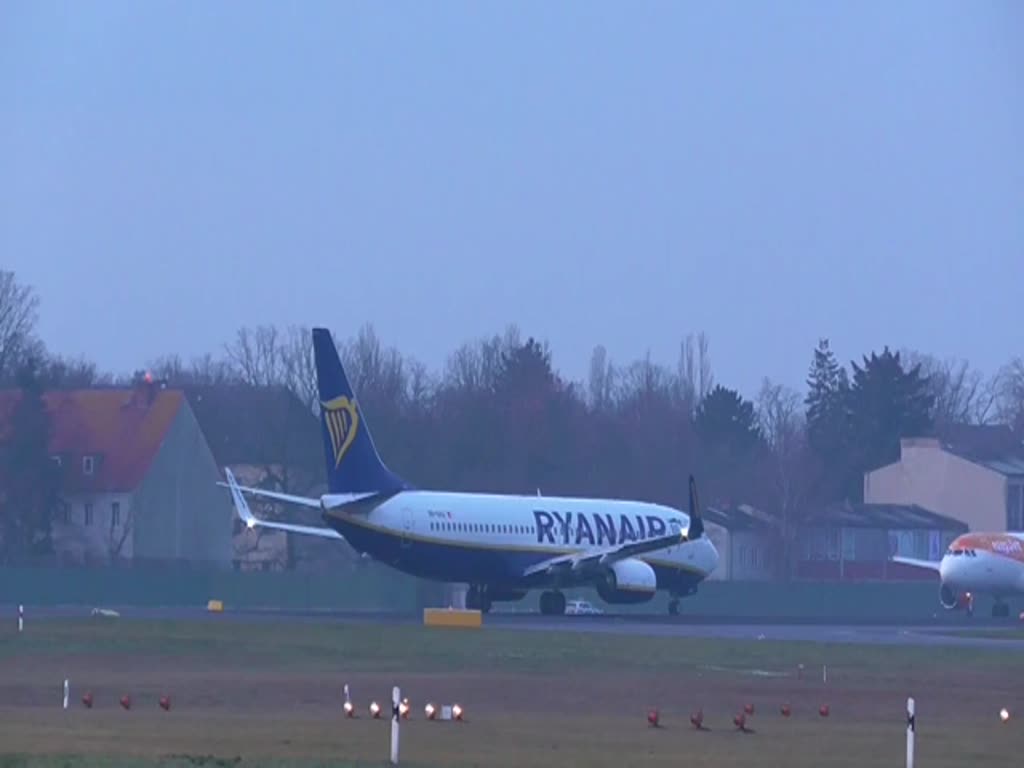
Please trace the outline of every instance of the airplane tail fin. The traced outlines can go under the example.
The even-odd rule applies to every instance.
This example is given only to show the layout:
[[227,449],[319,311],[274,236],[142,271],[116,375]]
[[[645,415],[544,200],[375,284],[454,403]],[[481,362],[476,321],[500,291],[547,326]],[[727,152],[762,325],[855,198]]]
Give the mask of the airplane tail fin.
[[690,520],[687,535],[687,539],[692,541],[701,537],[704,533],[704,525],[698,499],[696,484],[694,477],[690,474],[689,481],[689,514]]
[[331,334],[325,328],[314,328],[312,333],[326,465],[328,489],[331,494],[354,493],[391,493],[410,488],[408,484],[388,469],[379,456],[370,432],[344,370]]

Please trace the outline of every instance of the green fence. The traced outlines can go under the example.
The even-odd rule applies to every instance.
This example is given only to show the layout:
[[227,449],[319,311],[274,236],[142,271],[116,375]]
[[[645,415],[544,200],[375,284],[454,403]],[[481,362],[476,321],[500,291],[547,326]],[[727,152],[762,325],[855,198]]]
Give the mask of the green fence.
[[365,563],[356,568],[325,572],[247,572],[200,570],[173,567],[103,568],[66,568],[28,567],[0,569],[0,603],[52,606],[63,605],[176,607],[185,606],[205,606],[209,599],[221,599],[227,607],[293,610],[378,611],[416,612],[424,605],[436,604],[441,599],[442,587],[414,579],[379,564]]
[[[177,567],[91,568],[24,567],[0,569],[0,604],[119,606],[205,606],[209,599],[220,599],[230,608],[418,613],[423,607],[444,605],[444,586],[411,578],[378,563],[362,562],[357,567],[326,572],[261,572],[203,571]],[[698,593],[681,601],[681,614],[739,620],[922,621],[951,616],[938,605],[938,582],[890,583],[806,583],[724,582],[712,581],[702,584]],[[660,594],[650,603],[634,606],[607,606],[589,589],[567,590],[567,597],[588,599],[611,613],[667,613],[667,596]],[[533,592],[520,602],[496,604],[496,612],[537,611],[539,593]],[[982,598],[975,604],[979,615],[987,615],[991,601]],[[1011,603],[1012,616],[1024,607]]]

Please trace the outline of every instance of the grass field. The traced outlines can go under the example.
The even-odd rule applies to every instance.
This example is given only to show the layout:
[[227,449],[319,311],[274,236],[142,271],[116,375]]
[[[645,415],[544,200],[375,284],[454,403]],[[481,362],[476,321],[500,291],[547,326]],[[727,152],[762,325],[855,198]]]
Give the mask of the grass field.
[[[755,766],[856,766],[902,763],[905,740],[904,705],[907,694],[918,700],[918,764],[924,766],[1011,765],[1024,747],[1024,732],[1014,719],[1000,723],[999,708],[1024,709],[1019,683],[1024,657],[1020,652],[629,637],[605,634],[453,630],[392,626],[94,620],[34,622],[22,636],[0,629],[0,766],[255,765],[379,766],[387,762],[389,723],[366,717],[371,698],[386,705],[394,683],[412,700],[412,719],[402,724],[402,764],[413,766]],[[463,704],[466,723],[426,722],[422,710],[427,701]],[[736,732],[731,719],[747,702],[755,705],[751,735]],[[341,690],[348,682],[362,717],[349,721],[341,717]],[[659,707],[664,729],[650,729],[644,719],[648,708]],[[693,731],[687,718],[701,708],[710,732]],[[71,709],[60,709],[63,678],[72,680]],[[86,710],[79,701],[86,689],[94,693],[94,707]],[[122,693],[134,698],[130,712],[117,705]],[[171,712],[157,707],[160,695],[171,696]],[[783,702],[793,707],[789,719],[778,714]],[[827,720],[817,713],[823,703],[831,708]],[[828,664],[828,684],[822,683],[821,665]]]

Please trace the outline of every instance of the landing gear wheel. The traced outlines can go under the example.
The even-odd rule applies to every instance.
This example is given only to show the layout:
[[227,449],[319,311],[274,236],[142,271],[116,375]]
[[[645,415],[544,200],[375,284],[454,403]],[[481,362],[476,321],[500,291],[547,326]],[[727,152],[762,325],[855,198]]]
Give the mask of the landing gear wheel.
[[470,610],[478,610],[483,613],[487,613],[491,610],[492,601],[487,593],[486,588],[479,585],[470,585],[466,598],[466,608]]
[[540,611],[542,615],[564,615],[566,606],[566,600],[564,595],[558,591],[544,591],[540,597]]
[[679,614],[679,602],[680,602],[678,598],[671,598],[668,604],[668,614],[674,616]]

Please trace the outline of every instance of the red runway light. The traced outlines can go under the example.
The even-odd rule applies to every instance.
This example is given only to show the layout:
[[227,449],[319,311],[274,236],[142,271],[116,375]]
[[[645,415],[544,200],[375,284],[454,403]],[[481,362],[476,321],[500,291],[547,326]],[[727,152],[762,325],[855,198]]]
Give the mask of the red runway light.
[[164,711],[169,711],[171,705],[169,696],[161,696],[159,701],[159,705]]
[[754,705],[749,703],[744,706],[744,711],[746,715],[750,716],[754,714]]
[[651,727],[658,727],[660,721],[659,714],[657,709],[650,709],[647,715],[647,720]]
[[819,713],[821,717],[828,717],[830,712],[829,705],[825,704],[819,708]]
[[129,710],[131,706],[131,698],[127,695],[123,695],[120,699],[120,704],[125,710]]
[[785,704],[780,707],[781,716],[788,717],[791,715],[791,709],[789,705]]
[[87,708],[92,708],[93,704],[93,696],[91,692],[86,692],[82,697],[82,704]]

